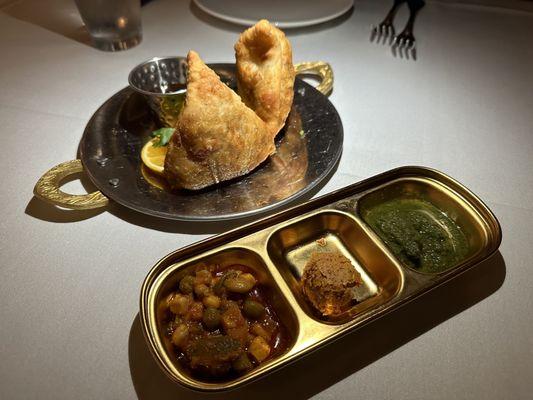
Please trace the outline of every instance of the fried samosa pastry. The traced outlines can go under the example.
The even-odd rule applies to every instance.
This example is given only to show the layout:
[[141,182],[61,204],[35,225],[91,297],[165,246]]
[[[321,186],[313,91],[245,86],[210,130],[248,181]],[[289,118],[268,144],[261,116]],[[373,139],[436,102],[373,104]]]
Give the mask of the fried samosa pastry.
[[283,32],[265,20],[261,20],[254,26],[243,32],[235,45],[238,91],[245,104],[253,110],[262,120],[266,122],[273,137],[278,133],[283,126],[291,108],[293,100],[293,92],[295,72],[292,62],[292,52],[290,44]]
[[184,106],[178,118],[175,131],[169,143],[164,165],[164,175],[172,188],[199,189],[246,174],[256,167],[275,151],[273,139],[264,121],[242,102],[240,97],[219,79],[215,72],[205,65],[196,52],[190,51],[187,57],[188,68],[187,83],[187,92]]

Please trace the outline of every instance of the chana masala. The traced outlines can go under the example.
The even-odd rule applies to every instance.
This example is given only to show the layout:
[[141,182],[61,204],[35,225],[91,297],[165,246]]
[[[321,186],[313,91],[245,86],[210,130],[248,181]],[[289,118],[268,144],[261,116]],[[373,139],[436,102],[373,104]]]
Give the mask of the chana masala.
[[201,265],[180,279],[176,289],[164,298],[161,305],[164,333],[182,366],[192,374],[215,379],[225,379],[241,375],[285,351],[289,342],[289,335],[287,330],[281,323],[268,298],[267,288],[260,284],[252,269],[244,265],[235,264],[225,267],[214,265]]

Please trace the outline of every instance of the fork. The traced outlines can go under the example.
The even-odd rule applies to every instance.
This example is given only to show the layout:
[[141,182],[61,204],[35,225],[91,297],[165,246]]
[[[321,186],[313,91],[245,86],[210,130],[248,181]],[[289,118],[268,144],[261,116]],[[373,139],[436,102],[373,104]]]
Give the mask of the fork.
[[381,23],[376,26],[373,26],[372,29],[371,41],[373,41],[376,35],[378,35],[378,43],[382,36],[383,36],[385,43],[388,37],[389,41],[392,40],[395,34],[395,30],[393,25],[393,21],[397,11],[398,7],[407,0],[395,0],[392,7],[385,18]]
[[416,16],[419,11],[425,4],[425,0],[407,0],[410,13],[409,18],[406,25],[404,29],[401,33],[394,37],[393,44],[393,49],[400,48],[398,49],[407,51],[411,49],[414,53],[415,48],[416,40],[413,33],[413,29],[414,23]]

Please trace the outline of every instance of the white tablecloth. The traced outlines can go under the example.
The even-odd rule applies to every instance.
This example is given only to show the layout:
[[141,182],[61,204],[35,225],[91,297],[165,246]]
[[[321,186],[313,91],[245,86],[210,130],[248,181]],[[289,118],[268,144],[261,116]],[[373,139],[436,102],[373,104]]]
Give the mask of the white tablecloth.
[[[323,59],[331,63],[335,73],[335,89],[330,98],[341,116],[345,132],[344,152],[336,173],[320,192],[325,193],[394,167],[412,164],[432,166],[458,179],[488,203],[502,223],[504,239],[498,255],[481,267],[412,305],[264,379],[224,398],[305,398],[313,396],[324,399],[527,399],[533,391],[533,276],[530,269],[533,257],[533,14],[523,11],[461,4],[429,3],[420,13],[415,29],[418,51],[418,61],[394,58],[388,47],[369,42],[370,25],[381,20],[390,5],[388,1],[358,1],[351,15],[321,27],[289,32],[296,61]],[[145,346],[137,317],[140,285],[151,266],[166,253],[228,228],[228,224],[190,224],[155,220],[114,205],[104,212],[69,212],[55,209],[32,197],[32,187],[45,169],[74,157],[86,122],[99,105],[127,84],[127,72],[137,63],[157,55],[184,55],[192,47],[209,62],[232,62],[234,45],[240,28],[210,18],[191,8],[188,1],[156,0],[143,8],[144,41],[136,48],[120,53],[103,53],[16,13],[0,12],[0,130],[3,146],[0,162],[2,211],[1,218],[0,399],[188,399],[202,396],[175,385],[160,372]],[[81,185],[71,181],[65,188],[82,193]],[[398,16],[397,29],[401,28],[407,16],[403,10]]]

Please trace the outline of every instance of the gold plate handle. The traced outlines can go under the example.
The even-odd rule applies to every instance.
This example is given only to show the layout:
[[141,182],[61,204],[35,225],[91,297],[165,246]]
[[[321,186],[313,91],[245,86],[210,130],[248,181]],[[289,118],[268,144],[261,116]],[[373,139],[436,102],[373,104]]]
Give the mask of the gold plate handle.
[[99,191],[87,194],[80,195],[70,194],[60,191],[61,181],[70,176],[78,173],[83,172],[83,166],[81,160],[77,159],[61,163],[48,171],[39,179],[34,188],[34,195],[45,201],[64,208],[76,210],[85,210],[98,208],[107,206],[109,203],[109,199]]
[[315,88],[325,95],[329,95],[333,88],[333,79],[334,81],[333,71],[330,64],[325,62],[319,61],[315,61],[313,62],[305,62],[299,63],[295,65],[295,70],[296,74],[306,74],[313,75],[319,77],[320,81],[319,85]]

